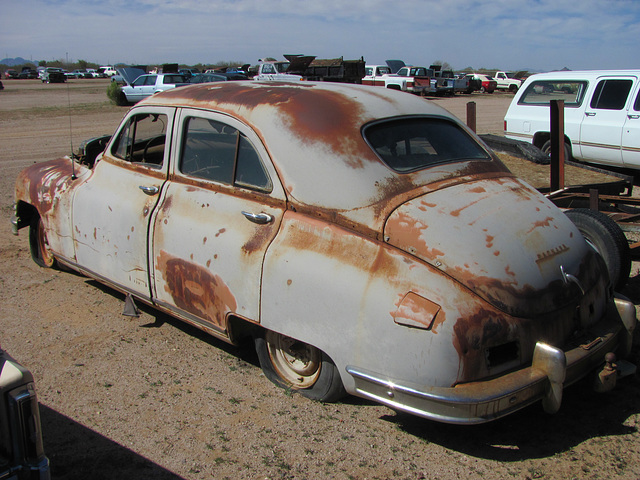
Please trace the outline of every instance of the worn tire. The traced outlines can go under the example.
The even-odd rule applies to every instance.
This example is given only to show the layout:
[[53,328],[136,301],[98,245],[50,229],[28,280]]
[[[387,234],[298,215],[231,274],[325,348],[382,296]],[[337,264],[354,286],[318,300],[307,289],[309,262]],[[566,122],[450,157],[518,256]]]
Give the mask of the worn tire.
[[601,255],[607,267],[611,283],[615,290],[622,289],[628,280],[631,266],[631,258],[629,246],[626,237],[620,227],[608,216],[600,212],[582,208],[567,210],[565,213],[577,227],[584,237],[589,245]]
[[278,386],[295,391],[310,399],[325,402],[334,402],[346,395],[338,369],[330,358],[322,351],[308,344],[268,330],[255,338],[255,345],[261,367],[266,377]]
[[[572,153],[571,147],[569,143],[565,141],[564,143],[565,155],[565,161],[568,161],[572,160]],[[541,149],[541,150],[545,155],[549,155],[550,156],[551,145],[551,141],[547,140],[543,145]]]
[[46,268],[52,268],[57,267],[57,263],[49,247],[45,229],[41,217],[38,215],[34,215],[31,220],[29,231],[29,240],[31,256],[35,263],[41,267]]

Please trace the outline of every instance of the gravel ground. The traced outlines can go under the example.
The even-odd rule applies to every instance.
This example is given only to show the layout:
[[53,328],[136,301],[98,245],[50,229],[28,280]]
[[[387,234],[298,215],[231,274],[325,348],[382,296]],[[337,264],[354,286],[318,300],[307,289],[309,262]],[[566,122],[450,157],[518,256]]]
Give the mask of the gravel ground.
[[[353,396],[337,404],[319,404],[277,388],[262,375],[252,346],[231,347],[171,318],[144,307],[140,318],[123,317],[123,296],[84,277],[72,273],[40,269],[30,259],[26,230],[17,237],[11,235],[9,224],[13,200],[13,184],[20,169],[31,163],[64,155],[83,139],[112,132],[127,109],[107,104],[105,80],[75,80],[66,85],[46,85],[36,81],[7,80],[0,98],[0,220],[6,227],[0,230],[0,342],[11,354],[32,369],[36,379],[42,413],[45,446],[54,479],[224,479],[470,479],[491,478],[528,479],[640,479],[640,390],[637,376],[624,379],[613,393],[595,395],[585,381],[566,390],[560,413],[546,416],[538,404],[499,421],[475,427],[443,425],[396,412]],[[500,133],[510,95],[497,93],[436,100],[463,119],[467,101],[478,102],[478,133]],[[639,279],[635,262],[633,276],[625,292],[637,305],[640,301]]]

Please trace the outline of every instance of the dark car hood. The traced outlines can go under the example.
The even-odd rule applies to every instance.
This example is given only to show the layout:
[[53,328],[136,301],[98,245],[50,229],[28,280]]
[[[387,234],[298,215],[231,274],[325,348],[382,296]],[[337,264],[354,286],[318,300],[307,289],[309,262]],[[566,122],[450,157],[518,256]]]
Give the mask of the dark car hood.
[[146,71],[142,69],[133,67],[120,67],[116,69],[118,74],[122,76],[127,85],[131,85],[139,76],[146,74]]

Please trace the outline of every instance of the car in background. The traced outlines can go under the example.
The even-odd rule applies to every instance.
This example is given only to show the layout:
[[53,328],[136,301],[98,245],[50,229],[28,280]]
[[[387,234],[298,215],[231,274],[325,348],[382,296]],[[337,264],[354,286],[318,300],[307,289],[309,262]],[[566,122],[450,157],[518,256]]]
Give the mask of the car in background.
[[37,79],[38,77],[38,73],[36,70],[26,67],[25,66],[20,73],[17,78],[22,79]]
[[467,74],[466,73],[465,78],[469,79],[469,84],[466,93],[469,94],[473,93],[475,91],[480,91],[482,87],[482,79],[481,79],[474,74]]
[[102,66],[97,69],[97,71],[102,77],[107,78],[112,77],[117,74],[117,72],[113,66]]
[[122,92],[125,97],[127,102],[134,103],[159,92],[175,88],[177,86],[187,85],[187,80],[183,75],[175,73],[169,74],[147,74],[138,76],[133,82],[122,87]]
[[17,79],[19,74],[15,69],[7,69],[4,73],[5,78],[8,79]]
[[[616,373],[607,354],[630,355],[636,319],[634,303],[615,294],[605,263],[566,214],[539,192],[510,172],[494,153],[454,115],[434,103],[392,89],[328,82],[228,82],[177,87],[148,97],[129,110],[111,137],[99,138],[91,156],[35,162],[17,175],[15,194],[14,234],[27,227],[33,260],[42,267],[66,266],[157,308],[232,344],[253,339],[264,376],[281,387],[319,401],[336,401],[348,392],[408,413],[450,423],[483,423],[540,401],[549,414],[560,409],[563,389],[596,371]],[[601,386],[613,389],[615,377]]]
[[229,80],[227,76],[222,74],[200,73],[201,74],[196,74],[189,78],[188,81],[189,84],[205,83],[223,81],[227,81]]
[[529,142],[541,149],[544,153],[551,154],[550,104],[552,100],[563,100],[564,134],[564,156],[566,160],[574,159],[586,162],[617,167],[640,169],[640,70],[624,70],[559,71],[532,75],[523,84],[514,97],[504,118],[504,131],[507,138]]
[[50,480],[49,460],[45,455],[43,445],[39,408],[33,376],[30,371],[18,362],[0,347],[0,478],[8,480]]
[[64,83],[66,80],[66,76],[62,69],[54,67],[47,67],[43,72],[40,80],[44,83]]
[[478,81],[480,82],[480,86],[479,86],[478,90],[483,93],[492,93],[496,90],[497,86],[497,81],[491,77],[483,74],[479,74],[469,74],[470,77],[472,77],[472,80],[476,81],[476,86]]
[[86,78],[90,79],[94,77],[91,73],[84,69],[76,69],[70,74],[73,75],[75,79],[76,78]]

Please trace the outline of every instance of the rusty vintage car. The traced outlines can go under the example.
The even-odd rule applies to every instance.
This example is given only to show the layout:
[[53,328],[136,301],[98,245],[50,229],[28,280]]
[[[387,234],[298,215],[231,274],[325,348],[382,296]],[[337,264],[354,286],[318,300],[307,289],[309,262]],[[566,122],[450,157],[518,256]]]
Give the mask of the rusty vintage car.
[[223,82],[178,88],[146,98],[128,112],[113,136],[90,142],[86,156],[74,161],[67,157],[35,164],[21,172],[16,183],[15,231],[28,226],[33,259],[45,268],[59,264],[74,269],[232,343],[253,337],[264,373],[275,383],[321,401],[335,401],[346,393],[372,399],[395,409],[444,422],[479,423],[496,419],[540,400],[549,413],[560,408],[563,387],[604,366],[600,376],[606,389],[615,383],[614,353],[628,355],[636,319],[633,304],[615,295],[602,260],[567,217],[541,194],[513,175],[479,139],[447,111],[427,101],[399,92],[365,86],[324,83]]

